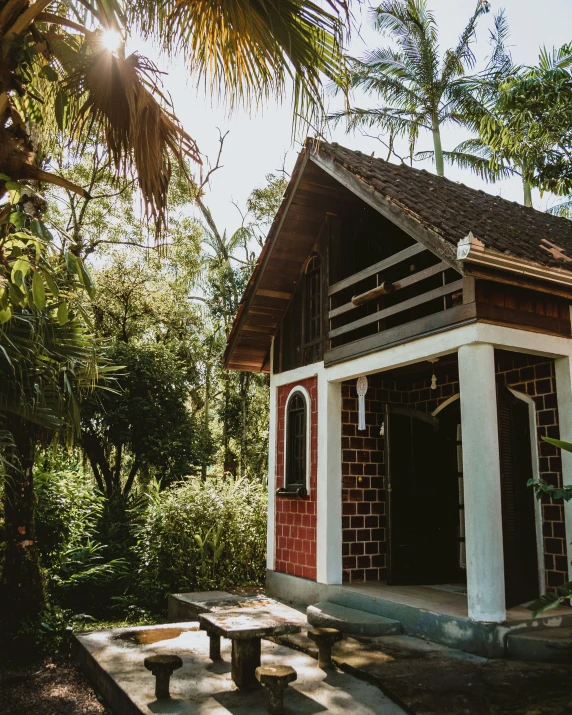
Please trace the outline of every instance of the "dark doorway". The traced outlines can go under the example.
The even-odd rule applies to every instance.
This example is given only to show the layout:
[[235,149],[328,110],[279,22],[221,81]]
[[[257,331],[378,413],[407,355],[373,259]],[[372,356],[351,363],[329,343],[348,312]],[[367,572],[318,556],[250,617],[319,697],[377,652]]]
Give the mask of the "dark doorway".
[[533,600],[539,596],[538,563],[534,494],[532,488],[527,486],[528,480],[533,477],[529,408],[528,404],[514,395],[504,386],[500,386],[497,393],[498,410],[503,538],[506,603],[507,608]]
[[[458,485],[456,463],[456,442],[451,431],[440,429],[439,418],[406,407],[387,405],[385,417],[385,437],[387,474],[388,528],[388,583],[393,584],[431,584],[453,582],[459,578],[458,547]],[[446,436],[450,432],[451,440],[447,443]]]

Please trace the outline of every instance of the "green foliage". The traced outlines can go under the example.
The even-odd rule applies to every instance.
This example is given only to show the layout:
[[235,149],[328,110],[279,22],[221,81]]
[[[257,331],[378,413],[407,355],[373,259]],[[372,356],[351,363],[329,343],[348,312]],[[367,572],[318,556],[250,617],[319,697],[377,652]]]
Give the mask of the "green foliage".
[[473,127],[478,108],[467,73],[476,63],[471,47],[479,17],[488,10],[488,3],[479,0],[455,47],[440,53],[438,25],[425,0],[383,0],[372,12],[375,26],[382,34],[390,36],[398,48],[386,47],[368,51],[362,59],[351,61],[348,75],[339,79],[338,84],[346,94],[355,89],[363,90],[368,96],[379,97],[381,105],[370,108],[352,107],[329,117],[335,122],[346,119],[348,130],[374,127],[389,135],[388,149],[391,156],[394,137],[404,136],[408,137],[410,158],[412,157],[421,129],[432,132],[437,173],[443,175],[443,156],[440,133],[441,127],[447,124]]
[[547,611],[557,607],[568,601],[572,601],[572,581],[570,581],[548,593],[544,594],[537,599],[528,604],[527,608],[533,612],[533,618],[541,615]]
[[558,195],[569,195],[572,191],[572,164],[570,158],[572,146],[572,45],[566,45],[550,54],[545,50],[541,51],[538,66],[519,69],[499,85],[495,103],[490,114],[482,118],[479,126],[481,137],[494,151],[521,167],[524,181],[545,191],[550,191]]
[[203,482],[193,479],[162,491],[149,506],[139,529],[136,550],[141,562],[139,589],[147,600],[145,604],[155,608],[163,604],[167,594],[172,592],[218,589],[263,583],[265,571],[266,529],[266,490],[261,484],[244,479],[213,479]]
[[[109,503],[82,467],[67,460],[57,459],[52,468],[47,459],[44,469],[35,471],[34,483],[37,500],[36,519],[36,537],[43,567],[46,571],[48,592],[56,605],[76,613],[85,611],[99,614],[109,608],[111,598],[123,592],[129,568],[129,547],[133,539],[127,538],[127,544],[122,543],[120,531],[116,522],[117,514],[110,515]],[[109,541],[101,544],[102,538]]]
[[116,343],[110,354],[115,363],[123,366],[121,375],[117,377],[119,393],[101,392],[85,402],[82,411],[83,434],[82,442],[101,489],[110,498],[118,488],[126,495],[130,492],[137,474],[141,472],[159,477],[164,484],[193,473],[196,462],[196,429],[194,420],[186,405],[188,391],[186,366],[165,345]]
[[[542,614],[546,611],[559,606],[567,600],[572,602],[572,582],[568,582],[548,593],[541,595],[539,598],[528,604],[528,608],[533,611],[533,616],[535,617]],[[545,495],[555,500],[571,501],[572,497],[572,486],[566,485],[560,488],[553,485],[549,484],[544,480],[539,480],[529,479],[526,486],[532,486],[538,499]],[[572,452],[572,443],[552,438],[542,437],[543,440],[567,452]]]
[[[572,498],[572,486],[566,484],[562,487],[558,487],[548,483],[544,480],[528,479],[527,486],[533,486],[536,495],[539,499],[544,494],[556,500],[570,501]],[[553,445],[567,452],[572,452],[572,443],[552,438],[542,437],[543,441]]]
[[98,523],[103,515],[104,507],[104,498],[94,487],[93,481],[86,477],[84,471],[79,465],[58,461],[51,465],[47,459],[44,468],[34,470],[34,484],[37,501],[36,514],[36,535],[43,566],[49,569],[59,568],[65,560],[64,553],[79,547],[87,540],[96,537]]

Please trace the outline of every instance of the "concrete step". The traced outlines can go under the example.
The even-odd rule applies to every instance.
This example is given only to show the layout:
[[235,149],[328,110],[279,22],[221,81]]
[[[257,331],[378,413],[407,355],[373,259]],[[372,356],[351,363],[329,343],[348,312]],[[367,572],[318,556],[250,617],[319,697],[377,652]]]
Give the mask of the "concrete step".
[[346,607],[327,601],[308,606],[307,611],[307,619],[309,624],[316,627],[326,627],[335,628],[346,634],[353,635],[372,636],[370,637],[400,634],[403,630],[399,621],[364,611]]
[[507,637],[507,651],[510,656],[516,659],[530,661],[572,663],[572,626],[556,626],[542,629],[511,633]]

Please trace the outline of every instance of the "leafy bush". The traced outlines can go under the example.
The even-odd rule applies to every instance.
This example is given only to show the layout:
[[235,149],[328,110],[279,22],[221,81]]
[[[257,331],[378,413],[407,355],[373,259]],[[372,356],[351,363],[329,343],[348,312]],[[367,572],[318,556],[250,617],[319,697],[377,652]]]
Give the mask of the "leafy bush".
[[[80,465],[73,465],[51,471],[47,465],[44,470],[35,470],[34,483],[37,498],[36,521],[36,540],[41,556],[41,563],[46,572],[47,588],[55,603],[74,612],[104,612],[114,597],[123,593],[129,572],[136,569],[128,560],[130,544],[126,543],[125,530],[130,528],[123,523],[117,524],[109,517],[113,505],[99,491],[91,478],[86,474]],[[117,535],[110,546],[108,539],[110,533]]]
[[219,478],[208,479],[205,483],[194,477],[158,493],[150,500],[139,531],[136,549],[140,559],[139,592],[146,600],[146,605],[151,608],[164,607],[166,595],[174,592],[229,588],[263,583],[265,571],[266,531],[266,490],[260,482]]
[[34,487],[37,500],[36,511],[36,539],[43,566],[49,569],[59,567],[65,560],[65,552],[81,546],[87,539],[94,538],[104,510],[104,497],[96,489],[92,479],[87,476],[80,465],[56,465],[62,468],[51,469],[47,463],[43,469],[36,469],[34,476]]

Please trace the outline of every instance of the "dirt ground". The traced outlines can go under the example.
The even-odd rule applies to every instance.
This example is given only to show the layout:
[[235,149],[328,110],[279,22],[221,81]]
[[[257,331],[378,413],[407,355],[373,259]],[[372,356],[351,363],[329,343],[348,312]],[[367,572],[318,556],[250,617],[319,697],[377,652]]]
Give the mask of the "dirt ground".
[[109,711],[98,701],[94,692],[81,672],[68,660],[63,659],[55,661],[46,658],[26,665],[3,665],[0,669],[0,715],[109,715]]

